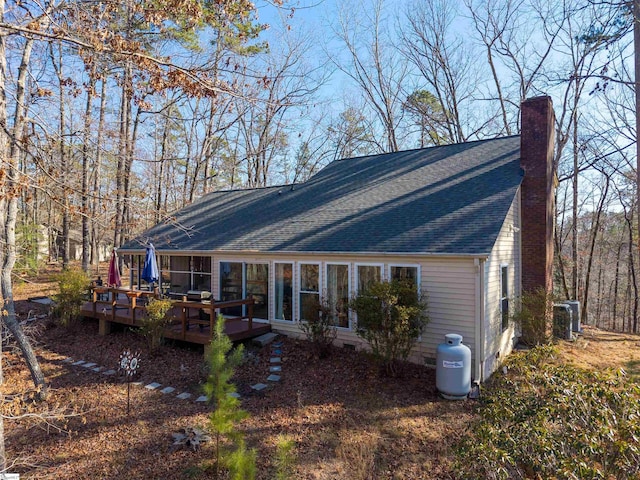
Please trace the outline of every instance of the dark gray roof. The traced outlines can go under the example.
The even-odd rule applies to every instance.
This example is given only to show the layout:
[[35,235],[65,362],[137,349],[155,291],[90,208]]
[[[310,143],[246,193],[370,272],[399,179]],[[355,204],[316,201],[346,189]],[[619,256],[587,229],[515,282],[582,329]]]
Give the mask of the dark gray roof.
[[121,250],[138,249],[149,239],[158,250],[217,251],[396,253],[482,255],[490,252],[522,179],[520,164],[520,137],[503,138],[334,161],[305,183],[289,186],[214,192],[175,213],[175,222],[156,225]]

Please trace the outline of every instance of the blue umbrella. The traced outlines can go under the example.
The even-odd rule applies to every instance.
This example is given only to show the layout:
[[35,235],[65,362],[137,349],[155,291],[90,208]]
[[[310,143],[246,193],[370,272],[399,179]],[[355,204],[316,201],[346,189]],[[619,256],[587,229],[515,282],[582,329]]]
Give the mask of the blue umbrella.
[[159,280],[159,272],[156,260],[155,249],[152,243],[149,243],[146,249],[146,255],[143,268],[141,275],[141,278],[151,284]]

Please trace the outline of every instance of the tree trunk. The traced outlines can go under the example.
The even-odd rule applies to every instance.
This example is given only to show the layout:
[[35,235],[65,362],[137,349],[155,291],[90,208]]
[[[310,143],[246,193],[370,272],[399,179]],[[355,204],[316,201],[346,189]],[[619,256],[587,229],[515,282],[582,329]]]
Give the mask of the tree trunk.
[[[636,145],[636,200],[638,216],[637,228],[638,248],[640,254],[640,143],[639,139],[640,127],[640,40],[640,0],[633,0],[633,21],[634,43],[634,64],[635,86],[635,109]],[[637,325],[637,316],[634,316],[634,332],[636,331]]]
[[87,87],[87,96],[85,110],[84,126],[82,150],[82,174],[81,197],[82,225],[82,268],[85,272],[89,272],[90,248],[89,207],[89,196],[88,188],[89,174],[88,170],[89,160],[89,146],[91,123],[91,109],[95,88],[95,66],[93,66],[89,76],[89,84]]
[[106,106],[106,95],[107,89],[106,74],[103,72],[101,80],[101,98],[99,119],[97,131],[96,144],[96,150],[93,181],[93,195],[91,221],[92,255],[92,264],[97,267],[100,261],[99,242],[99,235],[97,229],[97,223],[99,208],[99,203],[101,199],[100,189],[101,179],[102,153],[102,141],[103,137],[102,133],[104,129]]
[[114,247],[118,248],[124,243],[122,233],[124,227],[123,223],[125,215],[125,209],[124,202],[125,198],[124,189],[125,174],[128,148],[129,146],[129,135],[131,112],[131,97],[132,93],[131,78],[131,64],[126,64],[122,87],[120,112],[119,151],[117,163],[116,180],[116,206],[114,236]]
[[51,59],[58,78],[59,90],[59,133],[60,176],[62,184],[62,194],[61,203],[63,204],[62,219],[62,260],[63,268],[68,268],[70,257],[70,195],[71,189],[68,184],[71,178],[64,138],[65,138],[65,88],[63,74],[63,57],[60,45],[58,48],[57,65],[54,53],[53,46],[50,47]]
[[[578,172],[579,168],[578,163],[578,129],[577,106],[577,98],[574,105],[573,118],[573,166],[572,189],[572,267],[571,274],[572,278],[571,287],[572,287],[571,296],[571,300],[578,300]],[[582,314],[585,318],[587,313],[583,308]]]
[[592,229],[589,253],[587,260],[585,275],[585,281],[582,305],[582,316],[586,324],[589,320],[588,314],[590,282],[591,272],[596,242],[602,213],[607,197],[610,184],[610,180],[607,175],[605,178],[605,187],[599,200],[594,224]]
[[[620,268],[620,262],[622,250],[624,244],[622,238],[619,244],[616,255],[616,263],[614,281],[614,285],[612,299],[612,313],[613,329],[616,330],[618,311],[617,307],[618,303],[619,288]],[[624,329],[624,322],[622,322],[622,326],[621,331],[625,330]]]

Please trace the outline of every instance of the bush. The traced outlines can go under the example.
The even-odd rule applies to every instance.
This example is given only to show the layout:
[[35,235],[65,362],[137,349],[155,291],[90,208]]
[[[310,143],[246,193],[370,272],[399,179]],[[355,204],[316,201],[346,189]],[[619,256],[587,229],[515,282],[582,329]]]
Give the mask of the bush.
[[332,318],[332,314],[334,310],[328,302],[313,301],[306,304],[304,310],[304,319],[300,324],[300,328],[305,334],[307,339],[312,345],[316,357],[321,358],[327,357],[330,353],[332,344],[338,334]]
[[366,291],[353,298],[350,303],[350,307],[357,315],[358,322],[356,332],[359,336],[368,342],[374,355],[382,362],[387,374],[395,375],[398,361],[407,359],[413,347],[429,320],[426,310],[427,306],[425,301],[421,297],[414,282],[393,280],[389,282],[381,282],[375,283]]
[[167,313],[171,310],[172,304],[171,300],[167,299],[157,299],[151,298],[146,308],[146,313],[142,320],[141,333],[148,339],[150,351],[154,351],[160,346],[163,336],[164,331],[171,319],[167,317]]
[[546,292],[544,288],[540,288],[531,293],[525,293],[520,298],[515,312],[511,318],[519,327],[521,331],[521,336],[520,341],[527,345],[534,346],[548,343],[551,339],[551,330],[549,321],[554,301],[554,297]]
[[55,318],[64,326],[69,326],[79,319],[82,304],[89,300],[90,280],[86,273],[80,269],[65,269],[54,277],[59,286],[59,293],[53,296],[56,303],[53,313]]
[[581,369],[554,362],[555,347],[548,345],[510,356],[505,363],[508,368],[506,375],[496,373],[484,390],[478,409],[480,420],[468,430],[468,434],[459,447],[456,462],[456,478],[473,479],[556,478],[560,479],[637,478],[640,474],[640,447],[637,440],[640,436],[640,387],[628,379],[620,372],[600,372]]

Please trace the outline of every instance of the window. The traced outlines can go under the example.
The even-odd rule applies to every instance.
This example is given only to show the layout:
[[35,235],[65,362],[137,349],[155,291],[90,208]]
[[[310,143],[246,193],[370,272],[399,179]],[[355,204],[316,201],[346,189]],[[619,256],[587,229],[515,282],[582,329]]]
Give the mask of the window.
[[170,256],[170,292],[185,293],[191,289],[190,257],[186,256]]
[[509,324],[509,296],[508,265],[501,265],[501,297],[500,301],[501,319],[502,330],[507,329]]
[[349,296],[349,266],[345,264],[327,264],[327,301],[331,309],[331,323],[336,326],[345,328],[349,328],[349,312],[348,308]]
[[[211,291],[211,257],[207,256],[183,256],[161,255],[159,257],[160,281],[163,294],[167,294],[170,292],[186,294],[190,290],[194,290]],[[144,260],[144,256],[139,256],[136,262],[136,282],[140,275]]]
[[245,298],[253,297],[254,301],[253,314],[254,318],[269,319],[268,300],[268,264],[245,264]]
[[419,284],[418,279],[418,267],[413,265],[390,265],[390,280],[409,280],[413,282],[417,285]]
[[[268,319],[268,264],[250,264],[239,262],[228,262],[224,261],[220,263],[220,297],[221,301],[228,301],[239,300],[250,297],[254,298],[253,317],[260,319]],[[224,314],[236,316],[241,316],[246,314],[246,306],[236,306],[223,309]]]
[[[243,298],[243,285],[244,281],[243,276],[243,264],[238,262],[220,262],[220,301],[228,301],[239,300]],[[238,317],[242,315],[242,306],[224,308],[221,313]]]
[[293,321],[293,264],[289,263],[280,263],[276,262],[274,265],[275,269],[275,319],[282,320]]
[[360,293],[366,292],[370,287],[373,284],[382,280],[382,267],[379,265],[356,265],[357,279],[357,292]]
[[211,292],[211,258],[202,256],[194,256],[191,261],[193,274],[192,285],[194,290]]
[[300,282],[299,305],[299,316],[301,320],[306,318],[309,313],[309,309],[312,308],[319,303],[319,277],[320,269],[319,264],[300,264]]

